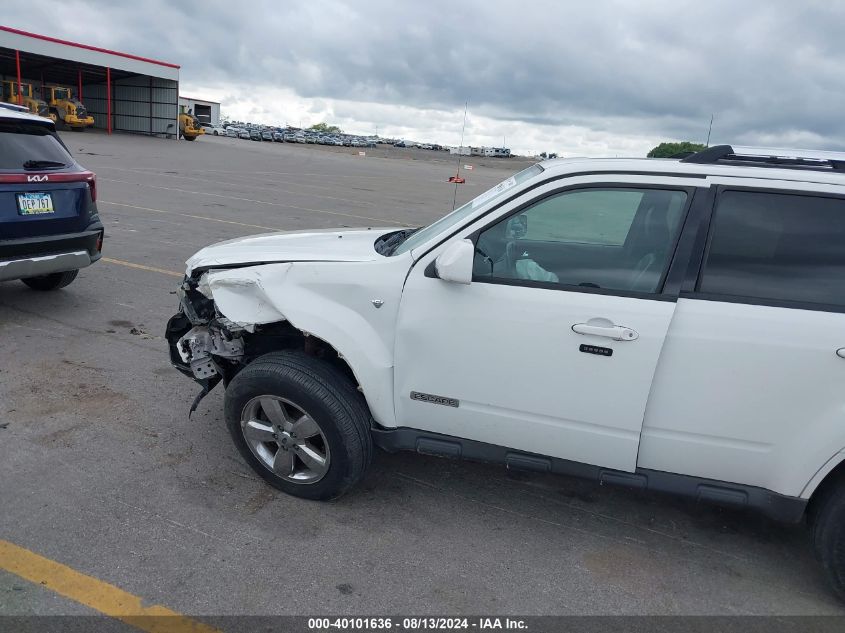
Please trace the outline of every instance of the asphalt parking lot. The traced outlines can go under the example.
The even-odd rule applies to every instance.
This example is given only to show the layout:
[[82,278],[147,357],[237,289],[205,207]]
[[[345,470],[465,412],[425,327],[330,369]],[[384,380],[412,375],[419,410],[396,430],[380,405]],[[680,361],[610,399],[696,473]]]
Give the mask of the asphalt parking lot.
[[[754,515],[699,506],[669,498],[595,486],[568,478],[508,473],[504,468],[407,454],[379,454],[363,485],[339,501],[321,504],[286,496],[261,482],[240,459],[224,427],[220,388],[203,401],[191,420],[186,415],[198,388],[169,365],[163,330],[177,303],[173,292],[190,254],[212,242],[266,231],[344,226],[413,226],[428,223],[451,208],[454,188],[445,182],[455,167],[449,155],[380,149],[360,158],[357,150],[205,138],[193,143],[114,135],[62,133],[76,157],[98,175],[99,208],[107,233],[102,261],[85,270],[67,289],[39,294],[14,281],[0,287],[0,538],[174,611],[190,615],[265,614],[844,614],[842,606],[830,595],[800,527],[781,526]],[[0,571],[0,614],[93,613],[87,608],[11,573]],[[478,194],[527,163],[479,161],[458,191],[458,204]]]

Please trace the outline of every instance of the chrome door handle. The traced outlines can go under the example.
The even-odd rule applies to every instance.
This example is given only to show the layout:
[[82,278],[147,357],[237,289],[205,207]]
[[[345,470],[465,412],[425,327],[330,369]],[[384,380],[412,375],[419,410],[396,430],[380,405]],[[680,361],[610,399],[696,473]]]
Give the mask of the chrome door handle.
[[845,358],[845,348],[841,348],[836,350],[836,355],[840,357],[841,358]]
[[592,325],[589,323],[579,323],[572,326],[573,332],[584,335],[591,335],[604,337],[619,341],[632,341],[637,339],[639,335],[635,330],[626,327],[613,325],[609,326]]

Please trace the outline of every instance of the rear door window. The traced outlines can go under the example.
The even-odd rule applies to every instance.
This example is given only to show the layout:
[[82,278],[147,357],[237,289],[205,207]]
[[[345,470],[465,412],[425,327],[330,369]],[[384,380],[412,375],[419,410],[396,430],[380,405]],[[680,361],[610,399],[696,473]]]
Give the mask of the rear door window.
[[23,170],[24,163],[28,161],[51,161],[69,165],[72,159],[66,150],[55,136],[45,126],[3,121],[0,121],[0,170]]
[[845,307],[845,200],[800,194],[741,191],[724,191],[720,195],[711,226],[709,246],[698,284],[698,292],[732,298],[747,298],[760,302],[795,302],[799,304],[815,304]]

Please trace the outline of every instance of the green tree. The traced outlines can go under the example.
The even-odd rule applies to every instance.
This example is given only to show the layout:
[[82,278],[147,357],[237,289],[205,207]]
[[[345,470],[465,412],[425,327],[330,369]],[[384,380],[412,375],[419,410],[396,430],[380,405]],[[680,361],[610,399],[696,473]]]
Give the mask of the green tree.
[[692,152],[697,152],[705,149],[706,145],[686,141],[681,142],[665,142],[661,143],[650,151],[646,156],[650,158],[669,158],[681,153]]
[[342,130],[338,126],[330,125],[324,122],[320,122],[320,123],[313,125],[309,128],[310,130],[325,133],[331,134],[335,134],[342,133]]

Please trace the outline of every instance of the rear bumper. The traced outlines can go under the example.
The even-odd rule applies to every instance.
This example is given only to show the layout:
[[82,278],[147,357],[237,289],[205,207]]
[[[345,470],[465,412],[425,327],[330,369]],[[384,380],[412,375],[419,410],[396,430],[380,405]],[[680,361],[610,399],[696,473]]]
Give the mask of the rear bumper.
[[103,230],[99,223],[80,233],[9,240],[0,240],[0,282],[39,276],[84,268],[100,258],[101,254],[98,248]]
[[0,261],[0,281],[7,281],[35,277],[84,268],[91,264],[91,257],[87,251],[75,251],[64,253],[23,258],[12,260]]

